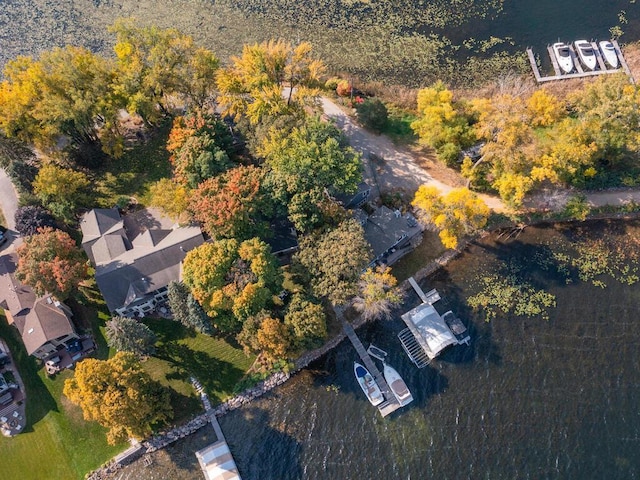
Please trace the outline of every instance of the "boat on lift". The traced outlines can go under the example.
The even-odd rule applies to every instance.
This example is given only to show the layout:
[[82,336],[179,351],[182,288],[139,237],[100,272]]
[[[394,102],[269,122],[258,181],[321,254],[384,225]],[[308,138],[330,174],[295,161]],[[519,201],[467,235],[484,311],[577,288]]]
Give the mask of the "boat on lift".
[[568,74],[572,72],[574,68],[574,64],[569,45],[561,42],[553,43],[552,49],[557,60],[560,68],[563,72]]
[[619,68],[619,61],[617,53],[615,47],[611,41],[606,40],[606,41],[599,41],[599,47],[607,64],[611,66],[611,67],[615,69]]
[[596,69],[597,62],[594,49],[589,41],[585,40],[578,40],[573,42],[579,58],[582,63],[587,69],[592,70]]
[[412,395],[403,379],[395,369],[386,363],[383,362],[383,374],[393,394],[401,406],[405,406],[413,401]]

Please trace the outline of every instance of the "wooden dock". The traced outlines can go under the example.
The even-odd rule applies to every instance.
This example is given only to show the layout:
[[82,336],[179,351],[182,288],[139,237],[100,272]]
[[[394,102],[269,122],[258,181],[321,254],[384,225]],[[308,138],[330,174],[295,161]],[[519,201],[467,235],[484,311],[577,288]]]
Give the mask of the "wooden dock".
[[377,406],[382,416],[385,417],[401,407],[383,376],[378,369],[365,348],[359,339],[353,327],[346,321],[342,315],[338,315],[342,323],[343,330],[353,345],[368,371],[374,378],[386,400]]
[[[604,62],[600,51],[596,42],[590,43],[594,49],[598,63],[599,69],[591,71],[585,71],[582,67],[573,46],[569,45],[571,54],[577,73],[563,74],[555,57],[552,47],[548,45],[547,49],[552,66],[555,74],[550,76],[542,76],[538,67],[535,57],[531,48],[525,49],[537,82],[542,83],[553,81],[602,75],[620,73],[621,69],[608,69]],[[635,81],[620,49],[618,42],[615,40],[610,40],[614,46],[621,65],[622,69],[630,79],[631,83],[635,84]]]

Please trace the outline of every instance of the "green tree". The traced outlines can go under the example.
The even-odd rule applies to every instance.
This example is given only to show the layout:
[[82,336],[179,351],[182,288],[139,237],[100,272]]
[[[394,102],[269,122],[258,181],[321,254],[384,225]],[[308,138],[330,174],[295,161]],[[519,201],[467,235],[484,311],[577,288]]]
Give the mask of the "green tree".
[[437,188],[421,185],[416,193],[412,205],[418,209],[418,217],[425,223],[435,225],[440,231],[439,236],[445,248],[456,248],[462,235],[474,233],[485,226],[490,212],[485,203],[466,188],[454,189],[442,197]]
[[369,263],[372,257],[370,247],[364,236],[364,232],[360,224],[354,218],[343,222],[335,229],[322,233],[315,233],[302,238],[299,250],[294,256],[294,268],[302,272],[303,278],[310,283],[314,295],[318,297],[325,297],[334,305],[344,304],[351,297],[357,293],[357,283],[363,270]]
[[294,294],[286,310],[284,321],[285,325],[289,326],[293,335],[292,343],[295,348],[300,349],[309,349],[319,347],[327,337],[327,332],[326,317],[322,305],[313,302],[301,294]]
[[270,251],[270,247],[256,237],[241,243],[234,239],[221,240],[204,244],[188,252],[183,263],[183,281],[191,290],[192,294],[211,318],[216,328],[223,332],[238,332],[246,319],[256,314],[272,303],[273,296],[282,290],[282,273],[277,261]]
[[187,327],[192,328],[201,333],[209,335],[213,334],[213,330],[211,320],[201,306],[190,292],[189,288],[184,283],[172,281],[168,287],[168,300],[174,319]]
[[106,323],[106,339],[109,346],[119,351],[129,352],[141,356],[145,356],[152,355],[155,351],[156,336],[152,330],[144,324],[134,319],[117,316]]
[[44,228],[38,233],[25,238],[24,243],[17,248],[18,264],[16,275],[18,279],[31,287],[39,295],[49,293],[61,300],[66,299],[71,293],[77,289],[79,283],[88,279],[87,260],[82,250],[77,247],[75,242],[67,233],[49,228]]
[[[219,71],[216,78],[216,82],[219,93],[218,100],[223,109],[223,114],[238,118],[244,116],[253,124],[259,123],[264,117],[294,114],[302,114],[304,105],[313,103],[319,94],[316,85],[325,68],[322,62],[313,58],[311,45],[305,41],[295,46],[280,40],[271,40],[260,44],[244,45],[241,56],[231,58],[231,65]],[[286,96],[282,96],[284,85],[289,87]]]
[[362,275],[358,284],[359,290],[359,294],[354,298],[353,305],[356,310],[360,311],[366,321],[379,318],[390,319],[392,308],[400,304],[402,300],[402,295],[401,291],[397,286],[397,280],[391,273],[391,268],[386,266],[380,266],[373,269],[369,268]]
[[138,26],[130,19],[120,19],[110,29],[116,36],[115,50],[118,70],[118,89],[128,101],[127,108],[129,112],[138,114],[149,124],[156,124],[161,118],[169,113],[169,100],[172,96],[179,97],[183,102],[201,105],[209,98],[213,91],[212,79],[220,63],[212,52],[196,46],[192,38],[174,29],[161,29],[155,26],[145,27]]
[[268,226],[263,219],[271,210],[270,201],[262,190],[263,170],[252,166],[241,166],[232,169],[218,176],[207,180],[200,184],[196,190],[192,191],[189,203],[189,208],[195,219],[202,223],[203,229],[212,237],[217,239],[232,238],[243,240],[264,232]]
[[173,415],[168,391],[146,373],[132,353],[119,352],[107,361],[88,358],[78,363],[73,376],[65,381],[63,392],[71,402],[81,407],[85,419],[95,421],[107,429],[107,440],[111,445],[132,438],[141,440],[152,432],[152,426],[170,419]]
[[267,174],[264,182],[280,207],[288,210],[289,217],[299,231],[307,232],[331,220],[331,216],[334,212],[333,201],[328,194],[337,192],[354,193],[362,178],[360,156],[351,148],[347,146],[346,141],[339,130],[332,125],[315,118],[307,120],[305,124],[290,131],[274,130],[264,140],[259,152],[266,160]]
[[363,102],[356,105],[357,118],[364,127],[378,133],[383,132],[388,120],[388,112],[384,103],[380,100],[376,98],[371,99],[367,99]]

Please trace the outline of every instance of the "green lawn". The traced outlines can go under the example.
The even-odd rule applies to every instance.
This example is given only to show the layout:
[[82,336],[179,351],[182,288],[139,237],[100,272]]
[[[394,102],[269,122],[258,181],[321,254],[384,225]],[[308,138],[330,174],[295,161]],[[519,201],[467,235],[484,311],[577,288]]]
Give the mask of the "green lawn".
[[95,173],[96,181],[93,202],[103,208],[112,208],[121,197],[134,197],[139,203],[147,204],[148,187],[160,179],[171,175],[171,168],[169,160],[169,154],[165,147],[169,132],[172,124],[168,122],[152,133],[154,134],[146,143],[127,149],[121,158],[111,160]]
[[171,388],[173,405],[176,419],[185,418],[201,410],[202,406],[189,381],[189,377],[193,375],[201,382],[213,403],[223,401],[232,395],[233,388],[251,366],[255,358],[246,356],[239,347],[223,340],[196,333],[171,320],[161,319],[145,319],[144,321],[158,336],[157,353],[143,363],[144,368],[154,379]]
[[414,250],[402,258],[392,266],[392,272],[399,282],[406,280],[420,269],[426,266],[430,262],[442,255],[446,250],[442,244],[437,233],[429,231],[424,231],[422,243]]
[[22,433],[13,438],[0,437],[0,452],[2,452],[2,478],[7,480],[16,479],[24,480],[49,478],[54,479],[82,479],[85,473],[97,467],[125,448],[125,445],[109,446],[106,442],[105,430],[96,423],[83,421],[81,410],[67,401],[62,395],[63,381],[73,373],[66,371],[53,379],[47,378],[42,369],[39,370],[35,359],[28,356],[16,330],[8,325],[4,316],[0,314],[0,336],[8,343],[26,388],[27,400],[27,426]]
[[412,113],[397,107],[391,104],[386,104],[388,111],[388,120],[384,128],[381,133],[391,138],[394,143],[404,145],[414,143],[417,139],[417,137],[411,128],[410,124],[418,118]]

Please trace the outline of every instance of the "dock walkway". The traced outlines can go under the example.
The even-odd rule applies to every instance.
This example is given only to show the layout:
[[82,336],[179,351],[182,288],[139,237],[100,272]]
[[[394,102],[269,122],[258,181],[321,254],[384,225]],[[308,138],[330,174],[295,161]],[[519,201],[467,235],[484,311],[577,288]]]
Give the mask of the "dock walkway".
[[374,378],[386,400],[377,406],[383,418],[401,407],[392,392],[383,375],[382,375],[359,339],[353,327],[344,318],[341,312],[337,312],[345,333],[353,345],[365,366]]

